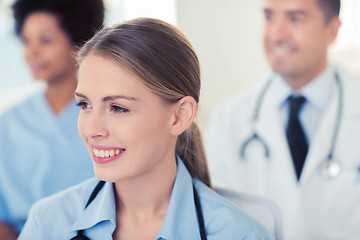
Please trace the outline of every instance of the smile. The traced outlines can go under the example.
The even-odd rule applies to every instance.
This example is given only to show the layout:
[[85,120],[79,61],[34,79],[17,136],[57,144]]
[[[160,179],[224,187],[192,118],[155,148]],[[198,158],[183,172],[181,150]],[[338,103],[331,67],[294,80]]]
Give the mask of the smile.
[[96,157],[103,158],[108,157],[112,157],[117,155],[123,152],[124,151],[126,150],[124,149],[116,149],[104,150],[94,149],[96,148],[93,149],[93,153]]
[[290,54],[293,51],[289,48],[285,47],[274,47],[270,50],[272,50],[272,54],[273,53],[276,55],[282,56]]
[[126,150],[127,149],[118,149],[120,148],[114,149],[103,149],[93,148],[93,158],[94,162],[101,164],[103,164],[111,162],[115,160],[121,156]]

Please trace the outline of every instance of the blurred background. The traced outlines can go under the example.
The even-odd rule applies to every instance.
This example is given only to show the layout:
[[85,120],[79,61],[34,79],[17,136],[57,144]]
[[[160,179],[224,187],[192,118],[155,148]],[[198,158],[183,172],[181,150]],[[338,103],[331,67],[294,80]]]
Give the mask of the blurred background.
[[[198,118],[200,129],[205,130],[208,116],[216,104],[245,87],[267,76],[270,71],[262,48],[263,0],[148,0],[105,0],[106,8],[106,26],[111,26],[116,23],[137,17],[152,17],[161,19],[177,26],[191,41],[200,59],[202,75],[202,88]],[[23,59],[21,43],[14,33],[11,6],[13,0],[0,0],[0,112],[17,103],[33,92],[43,87],[40,82],[34,81]],[[342,0],[342,6],[341,19],[343,23],[337,40],[331,49],[330,60],[341,65],[360,79],[360,0]]]

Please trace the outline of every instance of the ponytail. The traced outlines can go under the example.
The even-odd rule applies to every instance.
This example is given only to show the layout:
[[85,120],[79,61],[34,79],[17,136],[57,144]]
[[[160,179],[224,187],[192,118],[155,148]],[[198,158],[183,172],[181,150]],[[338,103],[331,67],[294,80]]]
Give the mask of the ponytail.
[[189,129],[184,132],[178,137],[176,145],[176,152],[183,161],[189,172],[192,177],[197,179],[201,181],[208,186],[211,187],[211,182],[207,164],[204,148],[200,131],[196,123],[194,122]]

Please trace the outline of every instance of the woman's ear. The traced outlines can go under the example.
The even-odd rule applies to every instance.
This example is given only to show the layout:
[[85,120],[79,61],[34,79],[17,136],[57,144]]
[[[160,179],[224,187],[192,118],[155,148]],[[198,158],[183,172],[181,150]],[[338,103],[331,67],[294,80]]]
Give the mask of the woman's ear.
[[191,126],[194,120],[196,114],[197,104],[193,97],[187,96],[179,100],[176,104],[174,108],[174,121],[172,122],[170,134],[174,136],[178,136]]

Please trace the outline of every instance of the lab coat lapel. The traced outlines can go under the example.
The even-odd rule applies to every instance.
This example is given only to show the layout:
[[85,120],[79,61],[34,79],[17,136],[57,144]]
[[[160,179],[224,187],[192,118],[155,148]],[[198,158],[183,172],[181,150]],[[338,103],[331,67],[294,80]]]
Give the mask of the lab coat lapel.
[[279,107],[273,97],[276,92],[275,86],[273,84],[269,89],[268,93],[264,97],[261,111],[258,121],[257,127],[259,135],[265,140],[269,147],[270,153],[270,162],[268,172],[268,184],[271,189],[271,184],[275,184],[275,186],[284,186],[286,190],[294,188],[297,183],[289,149],[285,134],[285,130],[280,117]]
[[295,230],[294,228],[297,226],[297,220],[295,216],[297,216],[299,212],[299,202],[300,186],[298,183],[287,141],[285,133],[285,127],[281,119],[279,104],[275,99],[273,94],[278,94],[278,90],[276,86],[272,85],[264,98],[263,105],[257,126],[259,135],[261,135],[268,145],[270,150],[270,158],[268,161],[268,167],[267,171],[264,171],[265,176],[264,187],[265,191],[263,195],[273,200],[281,209],[282,218],[288,220],[283,222],[284,228],[291,232]]
[[310,147],[304,165],[301,176],[300,181],[302,185],[314,174],[320,174],[321,165],[326,160],[330,150],[331,144],[333,137],[334,130],[336,122],[336,116],[338,113],[339,96],[337,88],[339,86],[336,86],[336,90],[334,92],[334,96],[331,100],[320,121],[319,126],[314,135],[313,139],[310,143]]

